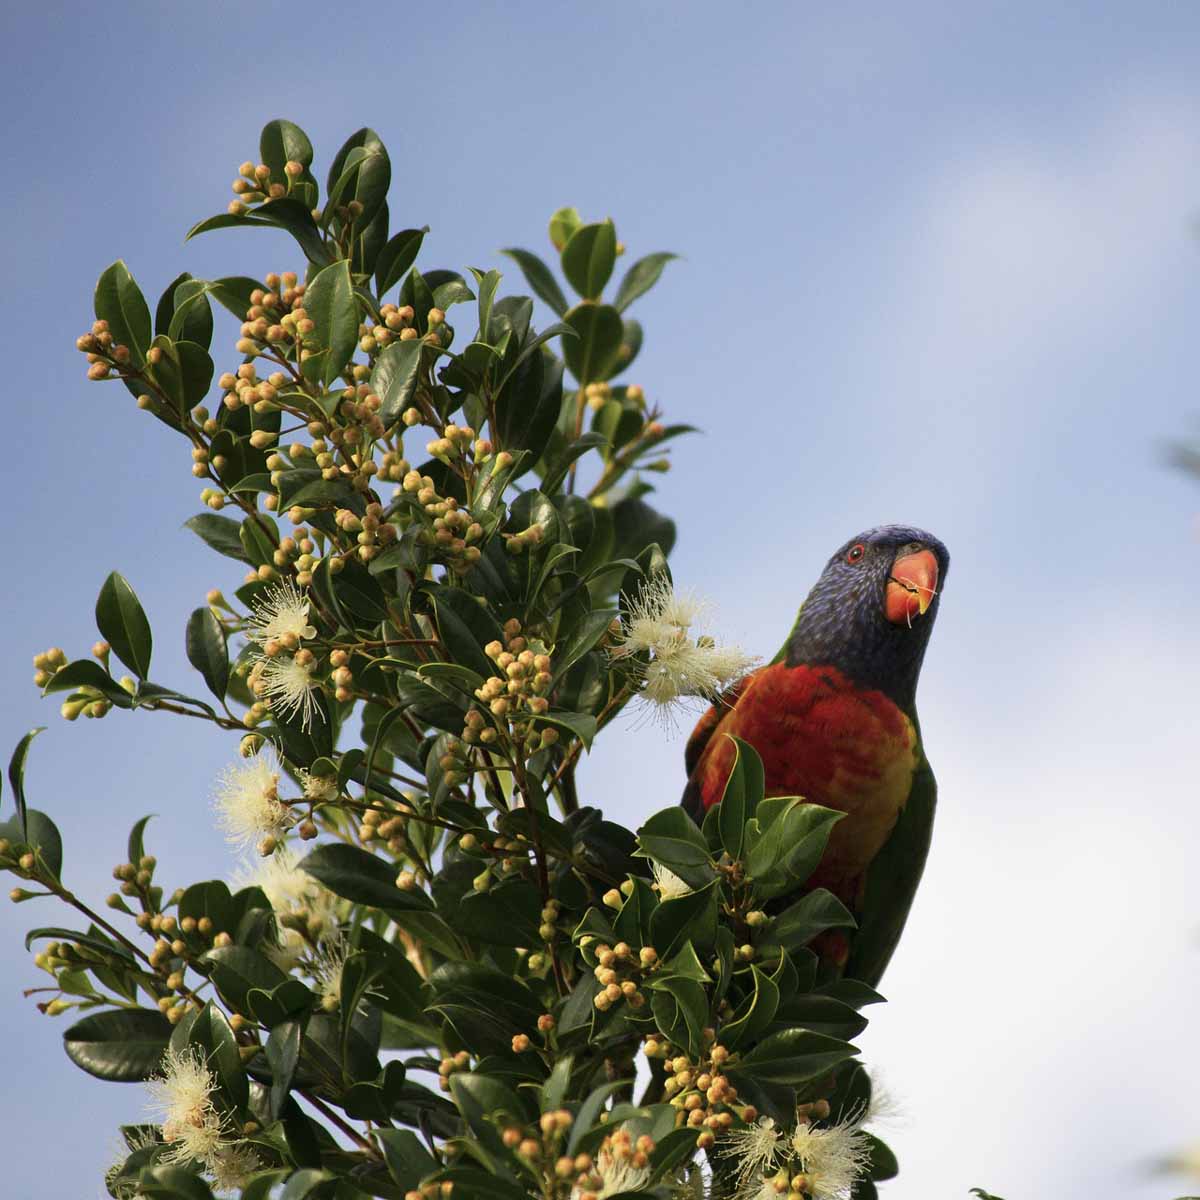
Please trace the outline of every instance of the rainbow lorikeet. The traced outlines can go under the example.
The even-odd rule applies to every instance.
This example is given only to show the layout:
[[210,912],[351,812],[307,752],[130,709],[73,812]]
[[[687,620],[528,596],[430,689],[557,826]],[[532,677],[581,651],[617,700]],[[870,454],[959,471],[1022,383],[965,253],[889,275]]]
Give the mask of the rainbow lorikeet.
[[751,744],[763,760],[766,796],[795,796],[846,813],[834,826],[822,861],[797,895],[821,886],[833,892],[854,914],[858,927],[852,935],[826,934],[816,947],[823,958],[850,976],[875,986],[895,949],[921,875],[930,842],[937,783],[923,750],[915,703],[918,678],[950,560],[943,544],[925,531],[902,526],[882,526],[851,539],[834,554],[804,602],[785,645],[771,662],[750,674],[711,707],[697,725],[685,749],[689,780],[681,803],[698,822],[721,799],[736,750],[729,733]]

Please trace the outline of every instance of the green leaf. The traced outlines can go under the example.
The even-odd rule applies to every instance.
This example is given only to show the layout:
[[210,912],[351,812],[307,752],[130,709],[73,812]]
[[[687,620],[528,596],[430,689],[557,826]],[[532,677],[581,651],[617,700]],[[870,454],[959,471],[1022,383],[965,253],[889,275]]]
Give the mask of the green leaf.
[[185,1037],[187,1045],[201,1050],[209,1066],[214,1072],[227,1101],[240,1108],[246,1105],[249,1093],[248,1080],[242,1064],[235,1036],[223,1012],[210,1000],[187,1029],[177,1025],[173,1038]]
[[320,357],[315,356],[307,361],[316,364],[311,371],[305,366],[306,377],[319,379],[327,386],[337,379],[353,354],[358,342],[359,314],[347,260],[338,260],[318,272],[309,285],[304,296],[304,307],[315,326],[314,335],[320,348]]
[[[1001,1200],[1001,1198],[990,1193],[981,1188],[971,1188],[969,1194],[978,1198],[978,1200]],[[1193,1197],[1182,1197],[1178,1200],[1197,1200]]]
[[247,999],[251,989],[257,988],[270,993],[286,980],[287,976],[272,962],[261,953],[243,945],[234,944],[209,950],[199,960],[210,967],[212,980],[220,994],[232,1011],[252,1015]]
[[152,636],[150,624],[132,587],[122,575],[114,571],[108,576],[99,593],[95,613],[98,628],[103,638],[108,641],[117,657],[140,678],[145,679],[149,673],[152,650]]
[[567,311],[569,305],[548,265],[538,256],[529,251],[517,248],[508,248],[500,252],[511,258],[517,263],[534,294],[544,302],[561,318]]
[[659,252],[644,257],[635,262],[624,275],[613,302],[615,308],[620,312],[624,312],[632,302],[649,290],[658,280],[666,264],[679,256],[668,252]]
[[386,244],[380,252],[375,269],[378,295],[382,296],[400,281],[412,266],[420,250],[424,236],[429,230],[429,226],[418,229],[406,229],[395,234]]
[[278,1119],[291,1087],[299,1061],[303,1032],[302,1023],[297,1019],[282,1021],[270,1031],[265,1047],[266,1058],[272,1074],[272,1083],[270,1091],[270,1114]]
[[734,737],[735,750],[733,763],[722,798],[717,809],[717,822],[722,845],[733,861],[740,859],[748,820],[752,817],[764,790],[764,774],[761,759],[753,747],[742,739]]
[[308,1200],[320,1186],[336,1178],[330,1171],[314,1168],[303,1168],[292,1174],[280,1195],[278,1200]]
[[410,405],[419,376],[423,343],[418,338],[390,343],[379,355],[371,375],[371,388],[380,397],[381,405],[379,416],[385,427],[393,425]]
[[580,384],[607,380],[617,367],[622,338],[622,321],[616,309],[608,305],[584,303],[572,308],[563,319],[576,333],[577,337],[564,339],[562,349],[567,365]]
[[210,287],[207,281],[194,279],[186,272],[175,279],[162,296],[156,309],[154,329],[156,335],[165,335],[173,344],[185,341],[195,344],[206,350],[211,342],[213,330],[213,316],[207,294]]
[[47,868],[56,879],[61,876],[63,852],[61,835],[51,818],[35,809],[27,808],[24,828],[16,818],[0,824],[0,838],[5,838],[11,842],[24,844],[41,857]]
[[549,238],[557,251],[562,252],[572,236],[582,223],[582,219],[577,209],[573,207],[565,207],[557,210],[550,219],[549,226]]
[[765,936],[760,943],[761,947],[777,945],[792,953],[805,946],[820,933],[831,928],[853,928],[856,924],[853,916],[837,897],[825,889],[817,888],[786,909],[772,920]]
[[285,166],[290,161],[298,162],[306,168],[311,165],[313,158],[313,147],[307,135],[298,125],[283,119],[269,121],[260,134],[260,155],[262,163],[270,169],[273,179],[280,182],[286,178]]
[[181,1166],[159,1164],[148,1167],[141,1172],[137,1181],[137,1194],[149,1200],[213,1200],[213,1194],[207,1183],[194,1173]]
[[127,843],[127,861],[136,865],[144,855],[144,832],[148,823],[155,814],[149,814],[137,820],[131,828]]
[[[760,804],[756,818],[763,826],[762,836],[746,856],[745,869],[754,884],[754,895],[759,901],[771,899],[803,884],[819,863],[833,827],[846,814],[793,798],[773,798]],[[775,819],[768,821],[767,813],[776,813]]]
[[431,909],[432,905],[425,893],[418,890],[404,891],[395,885],[397,868],[379,857],[359,848],[341,843],[331,843],[317,848],[301,861],[300,867],[337,895],[354,902],[393,911],[418,911]]
[[801,1029],[789,1029],[774,1034],[765,1039],[743,1056],[737,1067],[737,1073],[744,1073],[759,1082],[788,1084],[794,1086],[820,1076],[859,1053],[857,1048],[843,1041]]
[[391,1177],[402,1191],[416,1190],[423,1179],[441,1167],[415,1133],[410,1130],[386,1128],[374,1131],[374,1136],[382,1147],[386,1164]]
[[24,778],[25,764],[29,748],[34,739],[46,727],[36,727],[23,736],[14,750],[8,766],[8,779],[13,792],[15,807],[23,838],[27,838],[27,807],[24,789]]
[[[321,266],[328,264],[331,257],[308,206],[292,196],[267,201],[246,214],[223,213],[200,222],[187,233],[185,241],[211,230],[240,227],[249,228],[266,226],[283,229],[292,235],[311,263]],[[232,310],[244,320],[245,308],[240,314]]]
[[114,1081],[144,1081],[158,1071],[172,1031],[172,1025],[160,1011],[146,1009],[120,1009],[96,1013],[84,1018],[64,1031],[64,1048],[69,1058],[84,1071],[99,1078]]
[[391,168],[389,156],[379,135],[372,129],[364,127],[350,136],[340,149],[331,165],[327,181],[326,218],[331,206],[357,200],[363,207],[362,214],[354,220],[357,229],[365,229],[385,201],[391,178]]
[[610,219],[603,222],[581,226],[573,233],[562,252],[561,259],[562,268],[569,282],[585,300],[598,300],[612,272],[616,257],[616,230]]
[[202,513],[189,518],[183,526],[193,531],[213,549],[219,553],[244,563],[249,563],[240,536],[240,523],[236,520],[213,513]]
[[709,849],[700,831],[682,807],[675,806],[656,813],[636,832],[643,855],[668,868],[695,889],[703,888],[715,878]]
[[228,683],[229,669],[228,652],[224,628],[210,606],[204,606],[193,611],[187,623],[185,637],[185,649],[189,662],[201,674],[210,690],[220,700],[224,699]]
[[130,709],[133,705],[132,697],[93,659],[80,659],[69,663],[54,674],[43,690],[43,695],[66,691],[75,691],[92,687],[116,706]]
[[96,318],[107,321],[115,345],[125,345],[130,349],[132,363],[138,367],[143,364],[152,339],[151,315],[145,299],[123,260],[117,260],[102,272],[97,283],[94,298],[94,309]]

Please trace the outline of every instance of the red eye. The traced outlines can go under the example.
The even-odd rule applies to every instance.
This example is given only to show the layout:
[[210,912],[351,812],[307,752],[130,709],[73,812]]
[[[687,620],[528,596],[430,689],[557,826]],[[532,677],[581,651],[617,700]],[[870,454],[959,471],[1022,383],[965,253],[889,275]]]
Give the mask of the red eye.
[[846,553],[846,561],[851,564],[855,564],[861,560],[865,553],[865,546],[861,543],[857,543]]

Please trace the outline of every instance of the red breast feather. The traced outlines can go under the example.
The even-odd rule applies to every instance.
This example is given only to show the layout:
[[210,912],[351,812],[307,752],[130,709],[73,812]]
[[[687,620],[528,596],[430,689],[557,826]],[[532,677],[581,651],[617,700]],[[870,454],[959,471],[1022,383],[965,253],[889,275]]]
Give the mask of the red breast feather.
[[[735,734],[751,744],[763,759],[767,796],[795,796],[848,814],[834,828],[823,860],[804,888],[827,887],[852,908],[856,907],[865,871],[890,834],[907,799],[919,755],[916,732],[909,718],[883,692],[855,687],[836,667],[776,664],[757,670],[742,686],[732,707],[722,716],[711,711],[702,720],[688,748],[701,750],[689,782],[689,800],[706,810],[721,799],[733,758],[734,745],[724,734]],[[709,735],[702,751],[696,743],[706,731]]]

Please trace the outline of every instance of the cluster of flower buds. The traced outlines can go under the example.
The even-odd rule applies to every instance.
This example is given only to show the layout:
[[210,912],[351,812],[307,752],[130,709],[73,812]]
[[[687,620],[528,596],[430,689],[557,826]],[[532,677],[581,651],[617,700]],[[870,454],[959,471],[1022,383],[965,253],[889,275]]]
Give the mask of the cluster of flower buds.
[[594,998],[593,1004],[601,1012],[605,1012],[621,1001],[626,1001],[633,1010],[642,1009],[647,999],[639,986],[646,974],[652,972],[659,963],[658,953],[653,946],[644,946],[636,950],[624,941],[611,946],[585,935],[580,944],[589,962],[594,962],[593,973],[601,988]]
[[131,355],[128,346],[115,342],[107,321],[102,319],[94,322],[89,331],[76,339],[76,348],[85,355],[89,366],[87,374],[89,379],[97,381],[109,378],[114,367],[119,370],[130,362]]
[[53,677],[68,661],[65,651],[58,647],[53,647],[45,651],[34,655],[33,660],[35,670],[33,681],[37,687],[44,688],[48,685]]
[[366,506],[364,514],[360,517],[349,509],[338,509],[335,515],[335,523],[345,533],[354,535],[358,546],[357,555],[361,561],[368,562],[379,553],[381,549],[393,543],[398,535],[397,526],[385,520],[383,506],[375,501]]
[[635,1139],[629,1131],[622,1128],[605,1137],[591,1163],[579,1170],[578,1164],[589,1156],[583,1155],[572,1161],[572,1171],[578,1170],[572,1197],[578,1200],[598,1200],[604,1196],[641,1190],[650,1177],[650,1161],[657,1144],[645,1133]]
[[731,1060],[731,1051],[716,1041],[715,1030],[705,1029],[703,1041],[710,1047],[699,1059],[693,1059],[684,1051],[670,1046],[657,1035],[650,1035],[642,1046],[647,1057],[662,1060],[667,1076],[664,1085],[664,1096],[677,1111],[677,1125],[701,1129],[701,1148],[712,1146],[717,1134],[730,1128],[736,1119],[752,1124],[759,1114],[753,1106],[737,1104],[737,1090],[722,1070]]
[[[529,867],[532,844],[522,833],[511,838],[497,836],[491,843],[479,843],[473,834],[469,834],[460,839],[460,846],[467,851],[478,850],[490,855],[503,855],[498,860],[490,862],[473,881],[474,890],[481,893],[487,891],[491,885],[494,874],[498,873],[503,876],[511,875]],[[531,970],[540,970],[544,963],[544,956],[529,955],[527,963]],[[535,967],[535,958],[539,965]]]
[[469,510],[462,508],[455,496],[443,497],[439,495],[433,479],[411,469],[403,476],[402,491],[415,497],[425,520],[419,536],[423,544],[433,549],[436,558],[443,562],[455,575],[466,575],[482,557],[478,543],[483,535],[483,528],[473,517]]
[[416,339],[419,335],[417,330],[413,325],[414,311],[411,305],[398,306],[386,302],[381,308],[378,322],[360,326],[360,350],[369,355],[374,355],[380,349],[397,340],[403,341]]
[[456,1073],[470,1070],[470,1053],[465,1050],[461,1050],[452,1056],[446,1057],[441,1060],[438,1067],[439,1085],[442,1091],[446,1092],[450,1090],[449,1080],[452,1075]]
[[594,382],[586,385],[584,395],[587,406],[594,412],[602,408],[612,396],[612,390],[609,384],[605,382]]
[[536,1130],[514,1124],[506,1127],[501,1131],[501,1140],[507,1148],[513,1150],[531,1165],[537,1167],[559,1162],[574,1163],[573,1159],[559,1157],[558,1152],[574,1121],[573,1115],[567,1109],[557,1109],[540,1114]]
[[271,169],[265,164],[255,164],[250,161],[243,162],[238,169],[238,175],[230,186],[236,198],[229,203],[228,210],[232,215],[243,215],[254,205],[287,196],[294,181],[304,174],[305,168],[300,162],[290,160],[284,165],[284,180],[273,179]]
[[[403,855],[408,847],[406,834],[411,807],[405,802],[392,803],[382,800],[377,800],[385,808],[371,808],[364,812],[359,827],[359,836],[362,843],[377,842],[386,843],[389,852],[396,856]],[[397,879],[397,886],[408,891],[418,882],[414,876],[401,884]]]
[[495,640],[484,647],[486,655],[495,663],[498,674],[488,678],[473,694],[486,707],[487,713],[474,707],[467,712],[462,738],[467,743],[489,745],[498,741],[506,733],[528,756],[555,743],[559,732],[552,726],[537,728],[529,718],[544,715],[550,706],[546,694],[552,683],[552,662],[548,653],[536,651],[522,632],[521,623],[514,617],[503,626],[504,641]]

